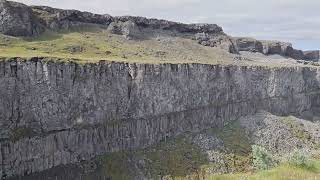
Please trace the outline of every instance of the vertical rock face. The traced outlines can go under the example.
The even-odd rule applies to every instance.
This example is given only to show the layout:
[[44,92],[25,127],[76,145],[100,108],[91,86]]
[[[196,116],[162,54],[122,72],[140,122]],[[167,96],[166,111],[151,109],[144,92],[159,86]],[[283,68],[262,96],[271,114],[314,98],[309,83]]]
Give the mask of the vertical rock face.
[[258,52],[263,53],[263,46],[261,42],[255,39],[251,38],[234,38],[239,51],[245,51]]
[[298,50],[293,48],[290,46],[288,46],[286,52],[285,52],[286,54],[285,55],[294,59],[301,59],[299,60],[305,59],[305,58],[304,54],[302,50]]
[[62,63],[46,62],[39,59],[34,59],[30,61],[14,60],[0,62],[0,139],[0,175],[4,177],[27,174],[40,171],[64,164],[68,164],[90,159],[96,156],[109,152],[134,149],[147,147],[167,137],[175,136],[187,131],[196,132],[212,127],[219,127],[244,115],[252,114],[261,109],[280,115],[295,114],[310,110],[317,102],[319,89],[319,69],[304,67],[281,68],[247,67],[192,64],[166,64],[156,65],[146,64],[102,63],[80,65],[73,63]]
[[317,61],[319,61],[320,59],[320,51],[318,50],[314,50],[312,51],[305,51],[303,52],[306,60]]
[[107,25],[111,23],[113,18],[109,15],[105,15],[95,14],[87,12],[83,12],[75,10],[65,10],[48,7],[42,6],[33,6],[32,9],[35,16],[38,17],[40,23],[41,23],[47,28],[51,30],[65,30],[72,29],[72,28],[84,25],[92,24]]
[[0,1],[0,33],[7,34],[5,35],[20,36],[30,36],[39,34],[42,30],[42,29],[39,25],[33,13],[31,8],[23,4],[9,1],[1,0]]
[[278,54],[284,56],[288,55],[287,54],[287,49],[290,47],[292,47],[292,44],[284,42],[274,41],[262,41],[263,46],[263,50],[264,54]]

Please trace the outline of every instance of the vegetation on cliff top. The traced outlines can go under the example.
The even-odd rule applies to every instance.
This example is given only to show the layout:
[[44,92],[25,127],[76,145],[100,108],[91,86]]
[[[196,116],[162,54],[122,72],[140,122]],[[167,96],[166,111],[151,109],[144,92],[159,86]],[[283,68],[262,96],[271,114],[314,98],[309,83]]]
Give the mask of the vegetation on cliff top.
[[26,38],[8,36],[0,34],[0,58],[9,58],[16,57],[29,59],[35,57],[44,57],[51,58],[58,61],[70,61],[80,63],[95,63],[102,60],[120,62],[160,64],[158,63],[171,63],[175,64],[186,63],[215,64],[235,64],[245,66],[252,65],[278,67],[281,66],[296,66],[300,64],[294,64],[290,61],[277,59],[270,64],[267,56],[259,57],[254,54],[246,55],[243,57],[236,54],[231,54],[224,50],[214,47],[209,47],[201,45],[191,39],[180,37],[164,36],[153,38],[129,40],[123,36],[110,33],[105,29],[98,26],[84,26],[72,30],[56,32],[48,31],[36,37],[24,37]]
[[84,27],[76,30],[65,32],[47,32],[37,37],[21,38],[6,36],[0,34],[0,57],[19,57],[23,58],[40,57],[49,57],[65,59],[77,59],[77,63],[97,62],[101,60],[105,60],[123,62],[152,63],[193,63],[216,64],[230,64],[232,58],[230,54],[218,48],[205,47],[187,39],[176,37],[163,37],[156,39],[133,40],[129,40],[120,35],[112,34],[101,28],[97,27]]

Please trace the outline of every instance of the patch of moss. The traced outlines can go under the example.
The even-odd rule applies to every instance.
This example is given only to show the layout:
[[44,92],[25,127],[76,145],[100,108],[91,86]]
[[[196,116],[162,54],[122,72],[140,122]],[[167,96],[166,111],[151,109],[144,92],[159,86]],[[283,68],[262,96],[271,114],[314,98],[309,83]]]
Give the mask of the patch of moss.
[[[159,179],[162,177],[172,177],[172,178],[192,176],[200,173],[202,165],[208,164],[206,156],[201,152],[199,148],[186,141],[183,137],[180,137],[175,139],[171,139],[165,142],[162,142],[153,147],[137,151],[126,151],[111,153],[97,158],[97,161],[100,166],[98,170],[93,173],[89,174],[84,177],[85,180],[91,180],[99,178],[103,178],[115,180],[130,180],[137,175],[137,171],[144,171],[142,172],[147,177],[151,179]],[[142,160],[146,166],[141,169],[137,169],[137,161]]]
[[10,139],[15,142],[20,140],[24,138],[29,138],[37,135],[37,134],[33,129],[25,127],[19,127],[14,129],[13,128]]
[[[168,139],[152,147],[143,150],[112,153],[108,155],[99,157],[101,168],[99,168],[98,177],[103,177],[117,180],[118,179],[131,179],[136,175],[136,171],[144,171],[142,173],[147,177],[151,179],[160,179],[163,177],[174,180],[187,179],[193,180],[204,179],[221,166],[225,167],[227,172],[247,172],[251,170],[252,159],[250,155],[251,147],[249,140],[238,122],[236,122],[228,125],[222,129],[219,130],[215,129],[208,130],[208,133],[213,133],[223,140],[229,151],[224,154],[222,154],[223,164],[209,162],[205,153],[197,146],[188,141],[186,137],[182,136]],[[137,169],[136,164],[137,159],[143,161],[144,167],[141,169]],[[98,176],[91,176],[88,180],[94,179]],[[135,156],[134,160],[131,159]]]
[[134,153],[132,153],[125,151],[120,151],[122,152],[118,152],[107,154],[108,155],[99,156],[96,160],[100,167],[93,173],[88,174],[82,179],[87,180],[103,179],[122,180],[131,180],[134,175],[135,174],[131,171],[134,171],[134,167],[131,167],[129,162],[130,156],[134,155]]
[[225,146],[227,149],[229,153],[234,154],[240,156],[248,156],[251,152],[251,145],[250,140],[238,121],[237,121],[230,123],[221,129],[211,129],[210,131],[223,141]]

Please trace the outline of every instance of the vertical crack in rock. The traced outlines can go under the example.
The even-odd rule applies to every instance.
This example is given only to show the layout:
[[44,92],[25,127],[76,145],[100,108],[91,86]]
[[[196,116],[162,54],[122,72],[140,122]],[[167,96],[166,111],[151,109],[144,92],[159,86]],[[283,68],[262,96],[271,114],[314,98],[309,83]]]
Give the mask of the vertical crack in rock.
[[[72,164],[84,160],[88,160],[98,155],[111,152],[144,148],[163,140],[187,132],[197,132],[214,127],[220,127],[243,116],[253,114],[260,110],[264,110],[279,115],[299,114],[318,106],[319,96],[319,69],[309,67],[247,67],[193,64],[164,64],[154,65],[148,64],[100,63],[88,65],[83,65],[71,63],[56,63],[39,59],[31,61],[17,61],[17,76],[13,78],[9,72],[4,76],[0,76],[0,97],[3,102],[0,106],[0,128],[14,127],[19,130],[15,141],[8,139],[8,134],[14,133],[13,129],[9,129],[1,134],[1,175],[11,176],[40,171],[64,164]],[[3,61],[1,71],[11,72],[11,61]]]

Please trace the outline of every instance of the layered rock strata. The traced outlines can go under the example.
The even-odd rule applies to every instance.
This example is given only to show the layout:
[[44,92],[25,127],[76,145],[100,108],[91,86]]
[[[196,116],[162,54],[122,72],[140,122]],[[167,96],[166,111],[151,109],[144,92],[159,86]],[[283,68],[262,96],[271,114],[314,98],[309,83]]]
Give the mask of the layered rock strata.
[[219,127],[240,117],[263,110],[279,115],[297,115],[311,110],[318,105],[319,81],[319,69],[307,67],[287,67],[283,68],[257,67],[247,67],[212,65],[190,64],[134,64],[102,62],[97,64],[89,64],[81,65],[73,63],[62,63],[46,61],[40,58],[34,58],[29,61],[13,59],[0,62],[0,123],[1,131],[0,154],[0,173],[3,178],[18,175],[24,175],[45,170],[60,165],[70,164],[89,159],[101,154],[123,150],[138,149],[147,147],[166,138],[173,137],[185,132],[198,132],[208,128]]

